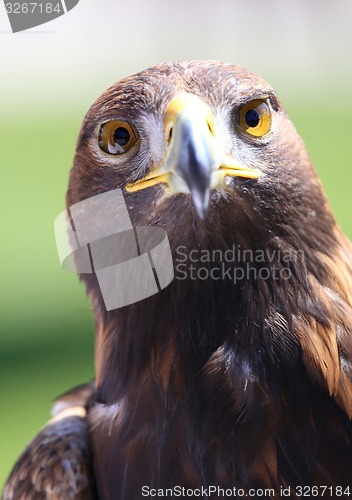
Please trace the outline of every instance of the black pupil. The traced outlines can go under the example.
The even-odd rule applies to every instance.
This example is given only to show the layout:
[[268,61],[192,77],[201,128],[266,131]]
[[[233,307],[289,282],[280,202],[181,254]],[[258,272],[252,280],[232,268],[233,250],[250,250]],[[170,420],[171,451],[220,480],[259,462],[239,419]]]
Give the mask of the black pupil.
[[115,130],[114,135],[114,139],[115,143],[116,143],[122,147],[126,146],[130,140],[130,133],[126,128],[122,127],[119,127]]
[[257,111],[252,109],[252,110],[247,111],[246,115],[245,116],[245,120],[248,127],[256,127],[259,123],[260,119]]

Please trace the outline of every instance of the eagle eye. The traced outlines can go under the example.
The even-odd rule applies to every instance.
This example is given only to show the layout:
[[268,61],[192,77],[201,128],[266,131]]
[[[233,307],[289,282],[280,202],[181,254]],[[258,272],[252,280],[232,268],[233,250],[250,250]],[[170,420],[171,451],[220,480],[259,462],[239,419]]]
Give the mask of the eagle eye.
[[270,131],[271,125],[271,112],[269,107],[267,103],[263,100],[259,99],[255,99],[242,106],[240,110],[239,117],[239,122],[242,129],[247,133],[252,136],[257,137],[261,137],[265,135]]
[[113,155],[117,155],[125,153],[138,141],[138,135],[132,125],[124,121],[114,120],[105,123],[101,126],[99,136],[99,147],[105,152]]

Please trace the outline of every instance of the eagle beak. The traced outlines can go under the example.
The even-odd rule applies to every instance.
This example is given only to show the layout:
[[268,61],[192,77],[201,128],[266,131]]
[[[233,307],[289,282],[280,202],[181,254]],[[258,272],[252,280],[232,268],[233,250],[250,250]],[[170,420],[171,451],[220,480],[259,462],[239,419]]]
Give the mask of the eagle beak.
[[213,128],[213,117],[209,107],[195,95],[183,93],[177,96],[171,101],[166,110],[164,121],[166,140],[170,142],[166,159],[166,167],[174,175],[170,175],[170,187],[177,192],[190,192],[197,214],[203,219],[206,215],[209,203],[211,174],[216,165],[215,139],[212,132]]
[[153,169],[143,178],[125,187],[127,191],[134,192],[159,183],[166,183],[172,192],[181,193],[190,193],[196,210],[200,218],[204,219],[207,213],[211,189],[226,187],[225,176],[235,176],[256,179],[260,176],[259,171],[242,166],[232,161],[228,155],[221,154],[214,133],[214,118],[209,106],[196,95],[187,93],[182,93],[175,96],[167,107],[164,118],[165,141],[167,145],[165,156],[161,166]]

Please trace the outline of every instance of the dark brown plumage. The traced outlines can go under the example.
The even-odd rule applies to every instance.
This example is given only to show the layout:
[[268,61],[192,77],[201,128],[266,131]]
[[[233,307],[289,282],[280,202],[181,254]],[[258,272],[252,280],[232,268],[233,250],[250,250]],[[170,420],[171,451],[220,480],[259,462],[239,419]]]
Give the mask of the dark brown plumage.
[[[279,270],[288,267],[289,277],[261,279],[257,275],[236,281],[225,279],[176,279],[162,292],[140,302],[107,313],[94,275],[81,275],[92,301],[96,322],[96,382],[86,406],[88,416],[79,418],[82,429],[73,440],[84,444],[79,462],[89,469],[88,442],[95,476],[86,475],[90,483],[96,483],[98,494],[93,498],[129,500],[141,499],[142,486],[165,489],[178,485],[193,489],[215,485],[225,488],[273,488],[278,496],[282,486],[350,486],[352,465],[352,247],[336,224],[320,184],[303,145],[271,87],[245,69],[225,63],[196,62],[164,64],[122,80],[106,91],[92,106],[83,122],[67,197],[67,206],[118,187],[123,189],[132,222],[134,226],[158,225],[167,231],[175,264],[179,256],[178,249],[227,251],[235,245],[243,251],[264,251],[263,262],[250,262],[258,270],[275,264]],[[19,469],[26,463],[28,498],[81,498],[78,492],[55,496],[34,494],[35,469],[28,458],[52,427],[47,427],[37,436],[13,471],[4,499],[20,498]],[[135,142],[128,151],[116,155],[115,144],[105,143],[104,124],[116,121],[132,125]],[[192,127],[193,115],[185,115],[185,127],[177,118],[191,106],[206,120],[203,135],[212,146],[199,152]],[[171,150],[183,155],[166,177],[151,180],[150,174],[169,161]],[[45,470],[51,482],[62,476],[62,464]],[[224,155],[207,169],[206,154],[215,155],[214,149]],[[70,422],[63,417],[56,425],[64,443],[68,440],[61,430]],[[189,144],[180,142],[180,129],[191,137]],[[222,262],[217,260],[203,264],[208,270]],[[238,269],[246,270],[246,259],[235,263]],[[196,95],[199,99],[184,99],[184,93]],[[225,172],[225,158],[234,169]],[[285,261],[285,254],[300,256]],[[258,127],[263,127],[264,133],[255,136]]]

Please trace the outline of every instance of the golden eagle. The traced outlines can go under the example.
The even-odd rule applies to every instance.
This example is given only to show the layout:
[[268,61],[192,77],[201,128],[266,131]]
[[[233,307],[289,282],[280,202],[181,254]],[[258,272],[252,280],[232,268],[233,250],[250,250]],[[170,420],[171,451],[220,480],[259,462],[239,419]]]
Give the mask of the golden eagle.
[[185,494],[196,497],[227,498],[231,492],[259,498],[268,490],[272,496],[308,496],[349,498],[352,475],[352,248],[334,219],[320,183],[303,144],[273,90],[265,81],[240,66],[219,62],[195,61],[161,64],[115,83],[91,106],[82,125],[67,195],[67,207],[102,193],[122,189],[133,226],[158,226],[167,232],[175,267],[175,277],[170,285],[151,297],[107,312],[95,274],[80,274],[91,298],[96,324],[95,383],[72,391],[58,400],[55,416],[24,451],[10,477],[2,499],[82,499],[129,500]]

